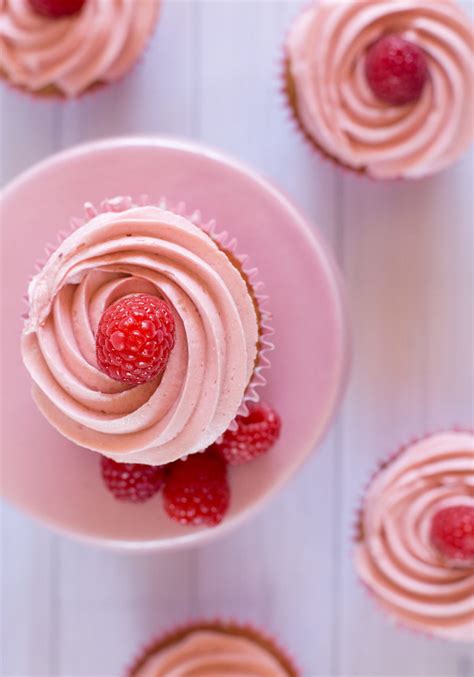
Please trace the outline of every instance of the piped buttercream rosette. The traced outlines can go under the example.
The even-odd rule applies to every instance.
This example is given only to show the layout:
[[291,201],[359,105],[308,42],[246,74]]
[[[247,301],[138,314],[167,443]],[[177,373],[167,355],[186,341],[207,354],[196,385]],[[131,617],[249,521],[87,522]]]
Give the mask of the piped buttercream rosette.
[[0,72],[14,85],[29,91],[73,97],[100,83],[109,83],[120,79],[137,60],[149,41],[158,18],[160,0],[87,0],[81,10],[75,15],[53,19],[38,14],[28,0],[0,0]]
[[[33,396],[41,412],[56,429],[75,443],[119,461],[160,465],[208,448],[232,425],[236,416],[248,413],[247,402],[259,400],[258,388],[266,383],[264,372],[269,366],[268,352],[272,350],[270,317],[256,268],[249,268],[247,257],[237,254],[237,241],[218,229],[214,221],[202,225],[199,212],[187,219],[183,203],[171,212],[162,200],[160,206],[150,205],[147,197],[135,202],[129,197],[121,197],[103,202],[99,208],[86,204],[86,220],[74,221],[74,228],[52,253],[31,282],[28,293],[29,311],[22,337],[22,358],[33,380]],[[134,293],[158,295],[169,303],[176,323],[176,342],[163,375],[135,388],[111,379],[96,367],[95,333],[104,310],[118,299]]]
[[[292,113],[304,135],[316,149],[343,166],[379,179],[414,178],[431,174],[451,165],[474,141],[474,31],[472,23],[455,0],[316,0],[299,15],[289,31],[285,44],[283,82],[284,95]],[[379,100],[370,88],[365,73],[366,58],[369,48],[380,38],[394,33],[418,46],[426,56],[429,78],[419,99],[415,102],[399,106],[389,105]]]
[[363,501],[356,540],[355,563],[359,577],[370,593],[391,618],[410,628],[455,641],[472,641],[474,637],[474,569],[447,565],[431,541],[430,532],[434,515],[443,509],[453,506],[474,506],[474,437],[472,433],[454,431],[434,434],[412,443],[400,451],[377,472],[370,483]]

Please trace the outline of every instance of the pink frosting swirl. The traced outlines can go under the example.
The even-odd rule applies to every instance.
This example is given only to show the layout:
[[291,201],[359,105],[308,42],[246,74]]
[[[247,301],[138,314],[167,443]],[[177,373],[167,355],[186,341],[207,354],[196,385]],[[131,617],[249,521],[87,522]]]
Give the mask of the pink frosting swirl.
[[[92,449],[117,460],[159,465],[207,448],[227,429],[238,412],[255,367],[260,330],[253,298],[239,269],[205,232],[186,218],[152,205],[98,214],[64,240],[29,286],[30,313],[22,337],[23,360],[33,380],[33,396],[39,408],[54,427],[78,445]],[[176,342],[164,374],[150,383],[133,387],[112,380],[96,368],[95,333],[104,309],[119,298],[134,293],[149,293],[165,298],[172,308],[176,325]],[[117,210],[122,209],[122,199],[118,199]]]
[[[290,72],[296,91],[298,117],[306,131],[322,149],[342,163],[356,169],[363,169],[377,178],[420,177],[442,169],[458,158],[474,139],[474,34],[468,18],[453,0],[318,0],[298,18],[289,34],[286,45]],[[365,77],[365,58],[368,48],[379,38],[388,33],[399,34],[422,48],[426,54],[430,77],[419,100],[405,106],[390,106],[378,100],[372,92]]]
[[236,677],[240,675],[251,675],[255,677],[288,677],[288,673],[274,656],[262,646],[249,638],[224,632],[205,630],[196,630],[191,633],[181,640],[164,649],[159,650],[146,661],[144,665],[134,673],[134,677],[169,677],[173,675],[193,675],[193,677],[209,677],[210,675]]
[[120,78],[138,58],[151,35],[158,16],[159,0],[87,0],[83,8],[77,15],[54,20],[40,16],[34,11],[27,0],[0,0],[0,68],[13,84],[35,91],[53,86],[69,97],[76,96],[97,82],[111,82]]
[[430,540],[431,521],[435,513],[444,508],[455,505],[474,505],[474,434],[449,432],[431,436],[409,446],[375,476],[364,500],[361,528],[363,536],[356,548],[355,559],[358,572],[362,580],[390,615],[401,620],[407,625],[451,640],[468,641],[474,640],[474,573],[473,569],[451,568],[444,564]]

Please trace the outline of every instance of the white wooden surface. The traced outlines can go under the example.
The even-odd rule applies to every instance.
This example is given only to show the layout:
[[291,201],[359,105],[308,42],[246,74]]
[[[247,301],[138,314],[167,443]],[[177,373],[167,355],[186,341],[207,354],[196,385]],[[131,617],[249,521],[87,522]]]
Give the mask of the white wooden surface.
[[274,631],[298,658],[306,677],[430,675],[467,677],[474,669],[472,649],[421,638],[388,624],[358,587],[350,561],[352,520],[361,490],[377,459],[413,435],[455,423],[472,424],[473,398],[473,153],[444,175],[419,182],[382,185],[347,175],[314,157],[293,133],[279,99],[277,78],[284,32],[302,3],[270,0],[234,1],[167,0],[156,37],[138,69],[119,85],[77,103],[33,103],[27,97],[2,89],[0,96],[1,184],[55,150],[98,137],[129,133],[170,133],[204,140],[255,166],[285,189],[318,225],[334,248],[346,278],[354,326],[354,363],[351,383],[341,415],[328,438],[303,471],[261,515],[226,539],[198,550],[173,554],[137,556],[104,552],[72,543],[50,533],[6,505],[1,512],[1,671],[2,677],[47,675],[105,677],[118,675],[140,644],[156,632],[191,617],[217,615],[249,619]]

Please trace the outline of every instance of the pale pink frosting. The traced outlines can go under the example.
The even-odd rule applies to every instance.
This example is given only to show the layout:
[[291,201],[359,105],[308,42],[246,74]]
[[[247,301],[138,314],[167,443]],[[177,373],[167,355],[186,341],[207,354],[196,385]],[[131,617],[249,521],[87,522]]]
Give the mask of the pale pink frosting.
[[247,637],[209,630],[196,630],[185,637],[151,656],[141,668],[134,673],[134,677],[185,677],[189,675],[196,677],[209,677],[213,674],[217,677],[287,677],[288,673],[274,656],[261,645]]
[[474,569],[455,568],[444,563],[430,540],[431,521],[435,513],[444,508],[455,505],[474,506],[474,434],[449,431],[431,436],[411,445],[376,475],[369,488],[363,505],[362,524],[363,538],[356,548],[355,559],[358,572],[362,580],[390,615],[410,626],[451,640],[474,641]]
[[[316,0],[296,21],[288,37],[286,46],[292,78],[296,88],[298,116],[307,132],[323,150],[344,164],[356,169],[364,169],[371,175],[378,178],[419,177],[442,169],[458,158],[474,139],[474,32],[469,20],[454,0]],[[368,48],[386,33],[396,33],[419,45],[426,54],[430,76],[419,101],[405,106],[390,106],[379,101],[372,92],[365,77],[365,58]]]
[[151,35],[157,20],[160,0],[87,0],[78,14],[60,19],[52,19],[38,15],[31,7],[28,0],[0,0],[0,71],[4,72],[12,83],[34,92],[53,85],[67,97],[76,96],[96,82],[111,82],[120,78],[139,57]]
[[[77,444],[102,453],[117,460],[159,465],[204,449],[214,442],[228,427],[238,412],[255,367],[259,330],[254,303],[244,278],[229,258],[203,230],[186,218],[153,205],[99,214],[66,238],[31,283],[29,289],[30,312],[22,337],[23,360],[34,382],[33,395],[38,407],[54,427]],[[164,297],[172,307],[176,324],[176,343],[163,376],[149,383],[133,388],[112,380],[96,368],[95,333],[103,310],[117,299],[133,293],[149,293]]]

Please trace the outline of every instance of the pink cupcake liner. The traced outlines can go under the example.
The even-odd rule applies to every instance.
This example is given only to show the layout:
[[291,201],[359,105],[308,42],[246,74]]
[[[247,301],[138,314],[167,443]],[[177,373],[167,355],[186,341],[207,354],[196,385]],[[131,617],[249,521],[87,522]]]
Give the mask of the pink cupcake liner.
[[[362,523],[367,491],[376,477],[403,454],[407,449],[416,444],[435,435],[447,432],[466,433],[474,433],[474,429],[460,425],[454,425],[449,427],[440,428],[420,435],[416,435],[383,458],[378,461],[375,468],[369,475],[360,494],[351,524],[352,536],[351,535],[353,558],[354,563],[356,547],[364,541],[364,536]],[[360,576],[358,571],[355,567],[358,581],[361,587],[376,610],[382,614],[388,623],[397,629],[421,637],[437,640],[451,641],[431,631],[420,622],[419,626],[414,620],[412,624],[401,619],[397,614],[390,612],[386,605],[382,602],[374,591]]]
[[[198,225],[226,252],[230,253],[239,263],[241,271],[244,275],[251,290],[258,309],[260,333],[259,348],[256,364],[252,378],[248,386],[242,403],[236,417],[249,415],[249,403],[257,403],[260,399],[258,389],[263,387],[268,383],[264,372],[271,368],[271,362],[269,358],[269,353],[274,350],[274,343],[270,340],[274,333],[271,321],[272,317],[268,307],[269,298],[264,292],[264,284],[259,278],[259,271],[257,267],[251,267],[248,255],[238,254],[238,242],[236,238],[231,238],[226,231],[219,232],[216,222],[212,220],[204,224],[200,224],[200,214],[195,212],[192,216],[191,220]],[[235,419],[231,424],[230,429],[234,431],[237,427]]]
[[186,623],[179,624],[160,634],[145,644],[125,670],[123,677],[133,677],[136,673],[145,663],[150,658],[160,649],[182,639],[192,632],[202,630],[212,630],[230,634],[235,634],[252,639],[268,650],[276,659],[280,661],[282,666],[288,673],[288,677],[302,677],[302,673],[292,654],[282,647],[278,640],[268,633],[248,622],[236,621],[232,619],[222,619],[218,617],[209,619],[191,620]]
[[[154,205],[185,217],[209,235],[221,250],[230,255],[238,262],[240,271],[246,281],[256,305],[259,322],[259,348],[253,374],[245,392],[243,400],[229,429],[237,430],[237,417],[249,415],[250,410],[248,406],[260,402],[260,390],[267,385],[266,372],[272,367],[269,355],[275,348],[271,338],[274,334],[271,313],[268,308],[269,297],[264,293],[264,284],[259,278],[259,269],[251,265],[248,255],[238,253],[238,240],[234,237],[230,237],[227,231],[219,229],[215,220],[203,222],[199,209],[189,213],[185,202],[181,202],[171,208],[164,197],[157,202],[153,201],[146,195],[142,195],[135,199],[130,196],[119,196],[103,200],[98,207],[89,202],[84,204],[84,216],[71,218],[69,229],[59,231],[55,243],[47,242],[44,248],[45,257],[37,260],[34,267],[37,273],[41,271],[49,258],[70,234],[101,213],[120,212],[136,207]],[[28,307],[28,295],[22,297]],[[28,315],[23,314],[22,318],[27,319]]]

